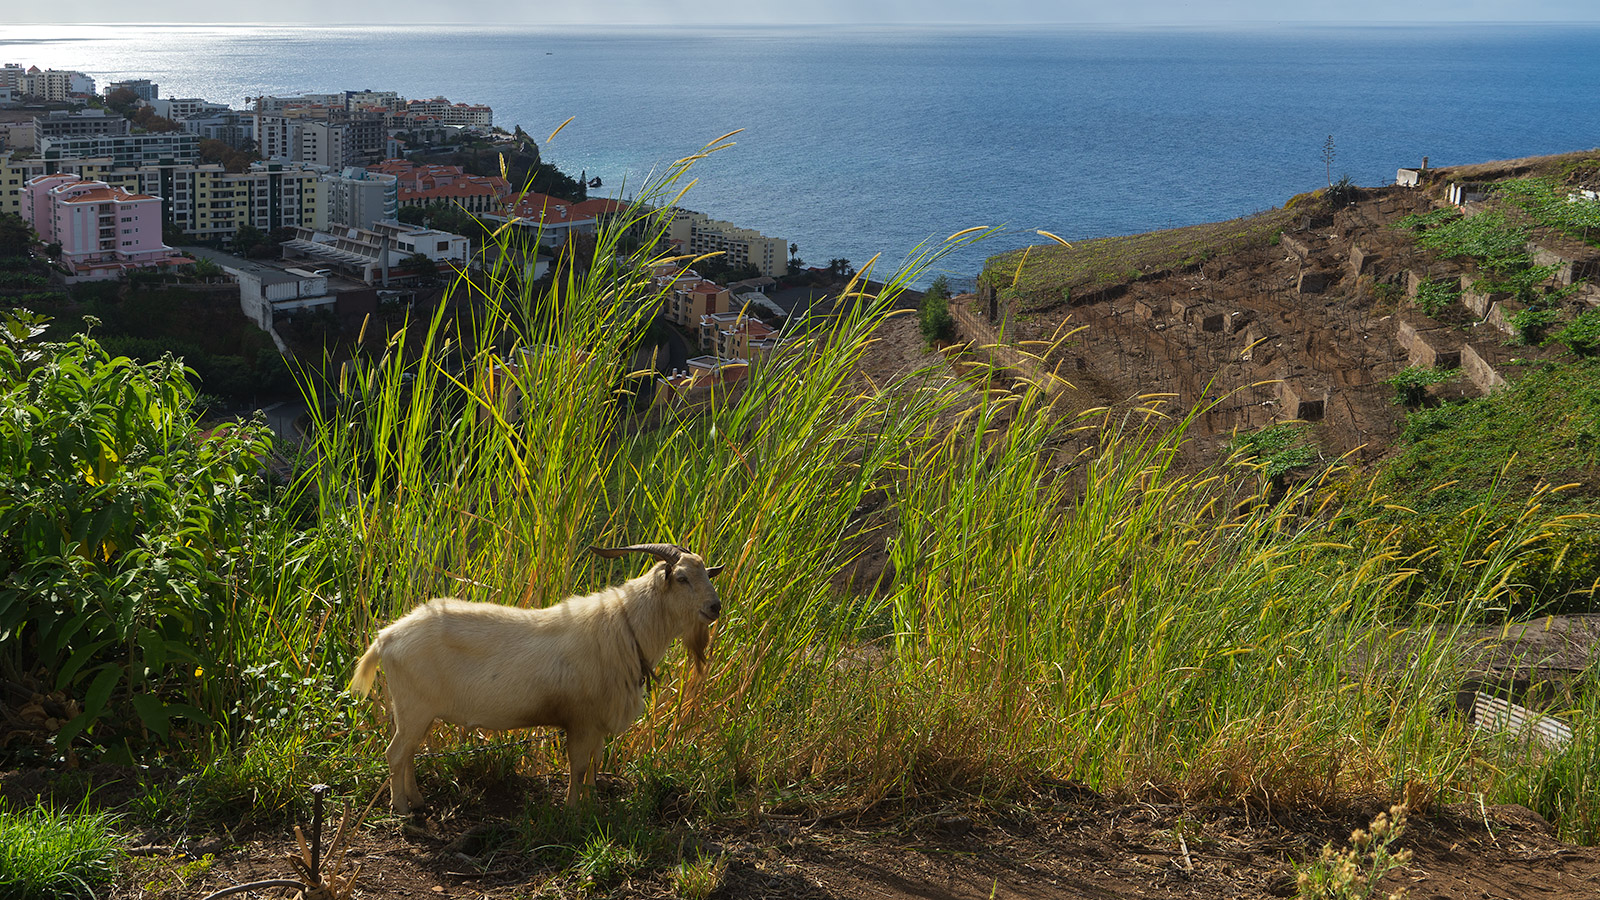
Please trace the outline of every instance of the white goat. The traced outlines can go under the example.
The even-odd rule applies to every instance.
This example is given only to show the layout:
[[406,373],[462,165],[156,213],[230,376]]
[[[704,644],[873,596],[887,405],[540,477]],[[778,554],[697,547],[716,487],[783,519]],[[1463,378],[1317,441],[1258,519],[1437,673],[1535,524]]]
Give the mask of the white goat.
[[359,661],[349,689],[360,697],[369,695],[380,660],[385,671],[394,732],[387,750],[393,810],[406,814],[423,803],[416,781],[414,754],[435,720],[492,730],[554,725],[565,730],[570,771],[567,804],[576,805],[581,787],[591,789],[606,737],[621,732],[642,714],[654,672],[674,638],[681,637],[698,673],[703,672],[711,625],[720,615],[721,603],[711,580],[723,567],[706,567],[701,557],[673,544],[649,544],[589,550],[611,559],[630,552],[650,553],[660,560],[639,577],[585,596],[573,597],[547,608],[527,609],[449,598],[431,599],[381,631]]

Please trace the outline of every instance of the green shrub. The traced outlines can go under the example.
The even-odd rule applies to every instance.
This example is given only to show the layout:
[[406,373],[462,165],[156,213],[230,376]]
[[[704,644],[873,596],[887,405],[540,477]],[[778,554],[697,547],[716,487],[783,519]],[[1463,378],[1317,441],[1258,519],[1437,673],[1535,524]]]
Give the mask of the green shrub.
[[76,737],[108,716],[125,738],[167,737],[173,715],[204,721],[208,713],[197,706],[221,661],[212,630],[225,621],[232,588],[229,573],[260,519],[263,499],[260,473],[269,448],[266,430],[234,426],[200,434],[193,418],[194,392],[184,367],[170,357],[146,365],[110,355],[86,335],[61,344],[38,343],[44,320],[22,314],[0,313],[0,652],[16,670],[48,669],[58,688],[83,698],[82,711],[55,736],[59,753]]
[[1600,351],[1600,310],[1587,310],[1579,315],[1565,328],[1555,334],[1554,339],[1565,345],[1575,354],[1581,357],[1590,357]]
[[1515,341],[1520,344],[1532,346],[1542,345],[1545,341],[1545,335],[1548,328],[1560,320],[1561,315],[1558,309],[1543,307],[1529,307],[1511,316],[1511,323],[1515,331]]
[[1253,432],[1236,434],[1226,445],[1226,458],[1239,462],[1258,465],[1263,478],[1276,479],[1293,470],[1308,465],[1318,458],[1318,450],[1311,438],[1311,426],[1305,423],[1287,422],[1261,428]]
[[0,894],[12,900],[53,900],[66,897],[89,898],[100,896],[101,888],[112,879],[121,850],[119,837],[111,830],[116,818],[106,813],[84,811],[56,812],[40,804],[18,811],[0,809]]
[[1380,382],[1394,389],[1395,393],[1393,400],[1395,404],[1410,407],[1418,407],[1425,401],[1428,387],[1446,382],[1455,377],[1459,370],[1416,366],[1409,366],[1395,375]]
[[1460,298],[1460,291],[1453,280],[1428,280],[1419,287],[1416,298],[1417,304],[1425,314],[1431,317],[1436,316]]
[[949,291],[947,278],[941,275],[935,279],[924,293],[919,305],[920,325],[922,334],[928,342],[953,340],[956,334],[955,323],[948,306]]

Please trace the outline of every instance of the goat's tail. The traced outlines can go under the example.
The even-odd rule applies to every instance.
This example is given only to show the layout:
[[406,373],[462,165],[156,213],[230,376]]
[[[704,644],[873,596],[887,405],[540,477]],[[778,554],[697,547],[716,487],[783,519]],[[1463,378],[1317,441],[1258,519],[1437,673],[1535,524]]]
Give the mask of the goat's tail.
[[359,697],[367,697],[371,692],[380,659],[379,640],[375,640],[360,659],[348,688],[351,693]]

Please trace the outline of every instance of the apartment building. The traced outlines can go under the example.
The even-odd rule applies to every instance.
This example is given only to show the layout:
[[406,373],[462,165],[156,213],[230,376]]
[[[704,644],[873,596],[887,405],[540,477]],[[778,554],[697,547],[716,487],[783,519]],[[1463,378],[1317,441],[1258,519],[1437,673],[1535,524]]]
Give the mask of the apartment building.
[[116,166],[132,167],[161,164],[181,165],[198,163],[199,136],[186,132],[132,134],[102,134],[55,138],[40,136],[38,140],[39,153],[48,165],[58,166],[65,161],[77,159],[111,158]]
[[[36,133],[32,118],[21,121],[0,121],[0,151],[10,150],[17,151],[33,151],[37,150]],[[6,90],[0,87],[0,92]]]
[[324,198],[314,222],[315,229],[351,228],[370,229],[381,223],[397,222],[398,208],[398,179],[395,175],[349,167],[339,172],[326,174],[321,179]]
[[69,174],[41,175],[28,182],[22,195],[23,215],[44,241],[60,244],[62,262],[74,276],[89,278],[113,277],[128,269],[191,262],[162,243],[161,203],[158,197],[132,193],[99,181],[88,181]]
[[402,110],[406,104],[405,98],[392,91],[373,91],[369,90],[355,91],[343,91],[344,109],[349,112],[377,108],[388,110]]
[[106,89],[107,96],[119,90],[128,90],[132,92],[140,99],[147,102],[153,102],[159,99],[159,88],[158,84],[147,79],[131,79],[109,83]]
[[74,160],[69,167],[82,177],[96,179],[129,191],[162,197],[162,212],[168,220],[200,240],[229,240],[243,224],[266,231],[315,223],[322,199],[321,172],[301,166],[270,162],[254,163],[248,172],[233,173],[216,164],[156,165],[132,167],[118,166],[109,158]]
[[33,119],[35,140],[46,137],[56,139],[101,135],[118,136],[131,134],[131,123],[122,116],[102,109],[85,109],[76,111],[55,110]]
[[664,314],[669,321],[686,328],[698,328],[704,317],[730,312],[732,296],[727,288],[699,276],[693,269],[659,274],[653,279],[657,289],[664,295]]
[[667,236],[683,253],[693,255],[719,253],[728,264],[736,266],[750,264],[763,276],[776,277],[787,274],[788,244],[785,240],[767,237],[754,230],[711,219],[706,214],[675,208]]
[[398,208],[426,206],[435,203],[448,203],[475,214],[483,214],[497,211],[511,192],[509,183],[501,176],[469,176],[461,166],[416,164],[404,159],[389,159],[368,168],[372,171],[395,176],[398,180]]
[[64,70],[41,70],[34,66],[21,73],[17,87],[22,95],[49,102],[64,102],[75,97],[86,97],[96,95],[94,78],[80,72]]
[[699,343],[701,348],[722,359],[742,359],[754,362],[767,356],[778,346],[778,332],[761,320],[749,315],[744,310],[732,310],[702,316],[699,325]]
[[43,161],[34,156],[22,157],[14,151],[0,153],[0,213],[22,214],[22,196],[26,185],[32,179],[45,174],[45,165]]
[[479,104],[453,103],[443,97],[437,97],[430,100],[410,100],[406,105],[406,111],[413,117],[423,116],[435,118],[440,124],[462,126],[490,127],[493,123],[493,115],[491,107]]
[[159,99],[147,101],[157,115],[176,121],[188,118],[225,111],[229,109],[228,105],[205,100],[201,98],[181,98]]
[[226,109],[219,111],[185,118],[180,121],[185,131],[196,135],[203,140],[218,140],[237,150],[255,138],[254,118],[238,110]]

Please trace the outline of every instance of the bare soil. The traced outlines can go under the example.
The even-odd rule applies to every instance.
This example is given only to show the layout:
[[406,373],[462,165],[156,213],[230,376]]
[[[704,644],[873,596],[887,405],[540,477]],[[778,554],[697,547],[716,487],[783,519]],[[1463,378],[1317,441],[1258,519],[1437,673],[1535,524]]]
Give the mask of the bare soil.
[[[407,821],[376,815],[341,854],[347,872],[361,866],[356,898],[508,898],[530,896],[677,897],[670,872],[677,859],[721,859],[716,898],[973,898],[1123,897],[1246,898],[1293,896],[1295,863],[1314,859],[1328,842],[1342,848],[1352,829],[1364,827],[1382,806],[1376,803],[1315,815],[1111,801],[1072,783],[1049,785],[1024,805],[954,804],[832,813],[756,811],[717,822],[662,819],[668,851],[637,869],[589,884],[539,850],[518,853],[495,847],[495,836],[515,830],[524,795],[554,803],[560,789],[553,779],[516,778],[495,787],[493,800]],[[1600,850],[1567,846],[1553,837],[1549,825],[1525,807],[1461,804],[1413,817],[1399,844],[1415,854],[1407,866],[1382,881],[1383,894],[1405,888],[1413,898],[1589,898],[1600,895]],[[285,857],[299,849],[287,832],[263,832],[246,836],[191,834],[175,847],[157,834],[129,863],[111,898],[193,898],[250,881],[290,876]],[[604,778],[600,803],[617,803],[630,786]],[[202,852],[215,855],[211,866],[183,868]],[[253,896],[290,897],[282,888],[255,892]]]

